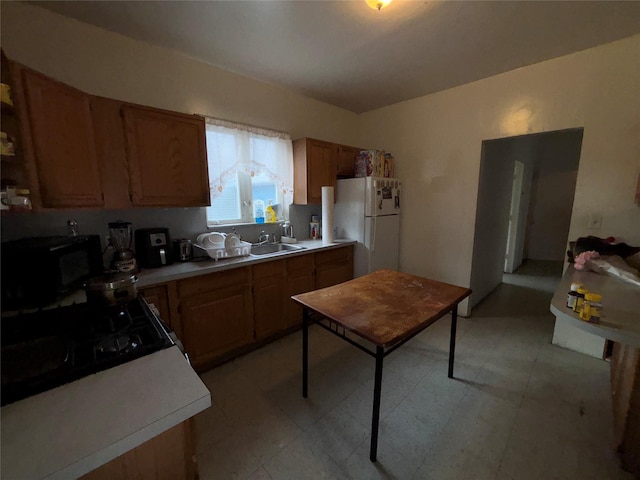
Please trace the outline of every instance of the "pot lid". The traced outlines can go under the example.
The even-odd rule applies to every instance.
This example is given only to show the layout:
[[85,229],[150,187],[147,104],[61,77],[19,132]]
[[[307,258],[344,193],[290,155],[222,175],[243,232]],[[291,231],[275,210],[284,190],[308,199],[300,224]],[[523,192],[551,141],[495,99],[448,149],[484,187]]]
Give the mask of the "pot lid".
[[116,273],[108,273],[88,279],[85,284],[85,288],[95,290],[111,290],[134,285],[138,280],[136,276],[132,274],[123,272]]

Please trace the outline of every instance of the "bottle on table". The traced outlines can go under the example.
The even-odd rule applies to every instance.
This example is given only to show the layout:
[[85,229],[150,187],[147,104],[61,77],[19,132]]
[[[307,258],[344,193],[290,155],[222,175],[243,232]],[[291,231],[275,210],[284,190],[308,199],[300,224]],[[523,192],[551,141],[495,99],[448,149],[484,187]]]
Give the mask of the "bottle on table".
[[583,286],[582,284],[575,282],[571,284],[570,290],[567,295],[567,301],[566,305],[568,309],[569,308],[573,310],[578,294],[577,290]]

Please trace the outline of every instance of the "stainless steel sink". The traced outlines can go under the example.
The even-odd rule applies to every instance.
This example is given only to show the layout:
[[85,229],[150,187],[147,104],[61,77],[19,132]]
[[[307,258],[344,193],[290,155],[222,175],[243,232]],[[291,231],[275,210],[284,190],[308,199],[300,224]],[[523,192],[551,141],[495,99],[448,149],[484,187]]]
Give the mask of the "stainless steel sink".
[[305,247],[292,245],[288,244],[278,243],[271,244],[253,245],[252,244],[250,254],[259,256],[262,255],[267,255],[285,253],[299,251],[305,249]]

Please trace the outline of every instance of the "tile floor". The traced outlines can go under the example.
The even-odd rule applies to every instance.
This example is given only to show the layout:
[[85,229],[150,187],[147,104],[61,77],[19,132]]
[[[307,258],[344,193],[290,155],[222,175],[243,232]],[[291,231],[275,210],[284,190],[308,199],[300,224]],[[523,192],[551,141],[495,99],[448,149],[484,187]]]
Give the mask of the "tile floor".
[[374,359],[316,326],[310,329],[309,399],[301,398],[301,332],[294,334],[201,375],[212,393],[213,406],[196,417],[200,479],[294,480],[313,479],[494,479],[498,480],[555,479],[632,479],[619,468],[613,449],[608,363],[551,345],[554,320],[547,307],[561,274],[560,263],[528,262],[515,275],[505,275],[504,283],[474,309],[471,319],[459,318],[456,353],[455,380],[447,379],[447,366],[450,317],[445,317],[385,359],[383,375],[381,417],[377,464],[369,461]]

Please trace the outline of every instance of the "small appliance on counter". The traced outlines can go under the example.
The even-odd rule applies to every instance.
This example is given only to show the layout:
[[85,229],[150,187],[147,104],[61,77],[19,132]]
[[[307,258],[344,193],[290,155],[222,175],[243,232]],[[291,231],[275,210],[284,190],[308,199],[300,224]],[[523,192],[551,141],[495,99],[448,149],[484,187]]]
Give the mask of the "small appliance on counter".
[[180,238],[182,239],[176,239],[173,241],[174,245],[174,257],[176,261],[184,262],[189,261],[193,258],[193,254],[192,241],[188,239]]
[[132,234],[131,222],[116,221],[108,224],[109,229],[110,241],[114,249],[114,253],[111,263],[111,269],[121,272],[133,272],[137,271],[137,263],[133,252],[131,248]]
[[2,286],[2,310],[16,310],[27,307],[41,307],[50,304],[81,287],[84,281],[103,272],[102,252],[99,235],[79,235],[74,237],[61,236],[33,237],[2,243],[2,260],[1,264]]
[[155,227],[157,228],[150,228],[136,229],[135,234],[135,241],[136,255],[140,265],[144,268],[155,268],[172,264],[173,262],[173,254],[171,246],[171,241],[168,228]]

